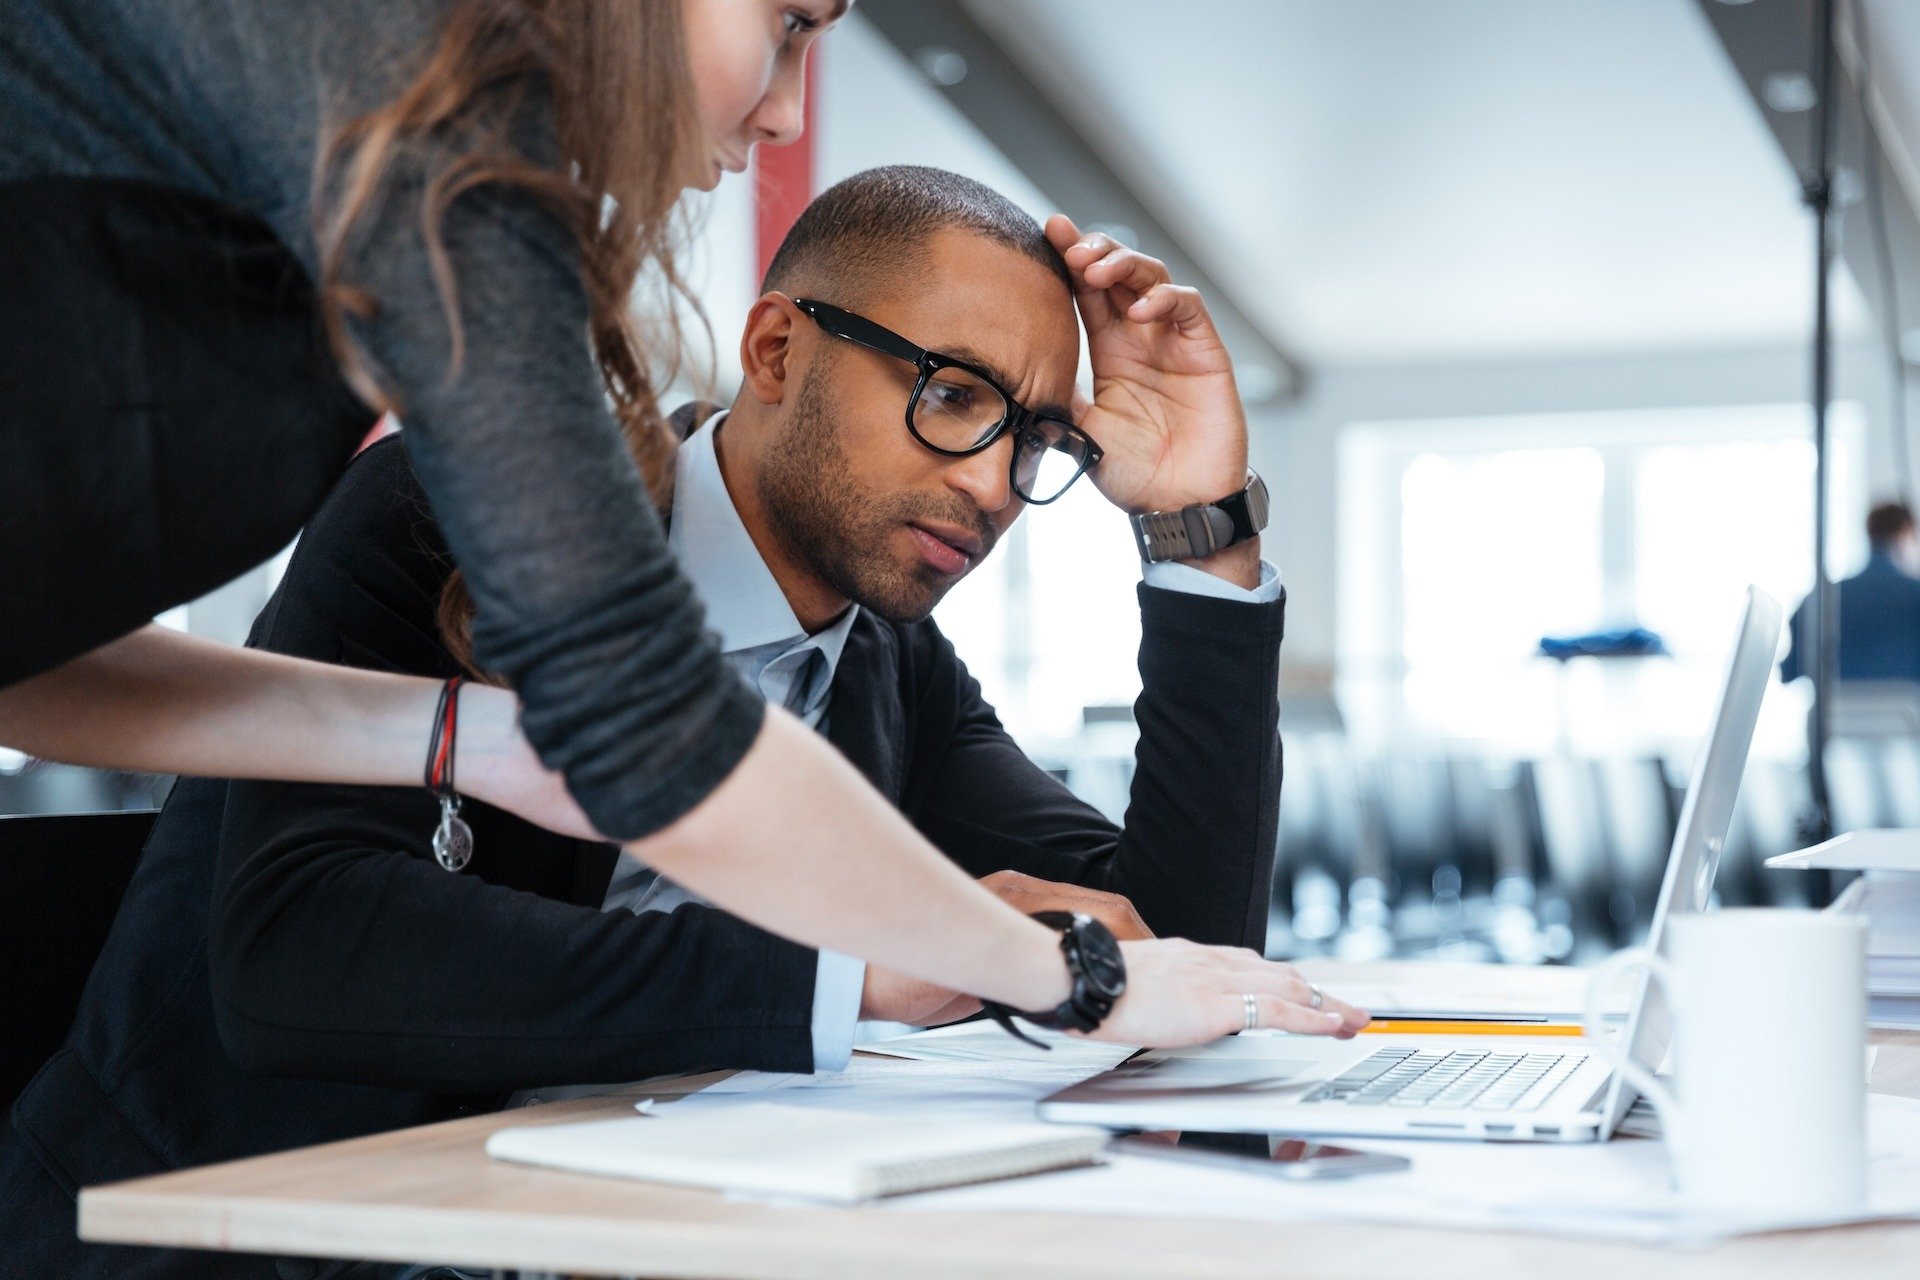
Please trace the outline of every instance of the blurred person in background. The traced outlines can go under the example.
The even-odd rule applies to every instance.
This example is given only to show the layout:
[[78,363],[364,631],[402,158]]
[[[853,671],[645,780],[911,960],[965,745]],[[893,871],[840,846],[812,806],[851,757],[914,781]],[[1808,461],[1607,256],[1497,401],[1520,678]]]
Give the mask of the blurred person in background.
[[[1889,501],[1872,506],[1865,521],[1870,557],[1860,572],[1836,584],[1838,627],[1837,678],[1844,681],[1920,681],[1920,549],[1913,512],[1905,502]],[[1813,611],[1811,596],[1797,607],[1792,620],[1790,650],[1780,666],[1783,682],[1813,675],[1804,663]]]

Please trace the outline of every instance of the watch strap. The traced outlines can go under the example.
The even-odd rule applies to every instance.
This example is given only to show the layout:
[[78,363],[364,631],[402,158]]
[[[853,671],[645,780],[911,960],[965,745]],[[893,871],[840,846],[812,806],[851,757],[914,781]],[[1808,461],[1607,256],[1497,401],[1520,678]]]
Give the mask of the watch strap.
[[1271,507],[1267,488],[1258,473],[1250,470],[1245,488],[1215,503],[1198,504],[1170,512],[1150,512],[1130,517],[1141,559],[1148,563],[1206,557],[1258,535],[1267,525]]

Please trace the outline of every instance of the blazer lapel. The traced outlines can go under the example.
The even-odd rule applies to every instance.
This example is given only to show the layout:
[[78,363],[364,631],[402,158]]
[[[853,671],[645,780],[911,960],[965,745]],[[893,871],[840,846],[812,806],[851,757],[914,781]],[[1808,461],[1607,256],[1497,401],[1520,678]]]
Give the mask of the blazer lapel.
[[903,794],[907,747],[905,713],[900,697],[898,642],[894,632],[864,609],[856,620],[836,668],[828,717],[827,738],[889,801],[897,805]]

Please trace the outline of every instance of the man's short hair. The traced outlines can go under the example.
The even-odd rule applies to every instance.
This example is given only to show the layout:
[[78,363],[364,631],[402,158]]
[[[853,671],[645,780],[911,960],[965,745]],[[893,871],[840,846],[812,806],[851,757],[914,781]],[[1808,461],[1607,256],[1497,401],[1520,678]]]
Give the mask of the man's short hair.
[[1866,528],[1870,543],[1876,547],[1884,546],[1915,529],[1915,517],[1910,507],[1904,501],[1888,501],[1873,506],[1867,515]]
[[1048,268],[1071,291],[1071,280],[1065,263],[1034,219],[1005,197],[973,179],[940,169],[906,164],[869,169],[837,183],[812,201],[787,233],[762,282],[762,292],[777,289],[790,295],[830,293],[829,301],[853,307],[899,283],[911,282],[920,270],[921,253],[928,239],[941,230],[956,229],[980,235],[1025,255]]

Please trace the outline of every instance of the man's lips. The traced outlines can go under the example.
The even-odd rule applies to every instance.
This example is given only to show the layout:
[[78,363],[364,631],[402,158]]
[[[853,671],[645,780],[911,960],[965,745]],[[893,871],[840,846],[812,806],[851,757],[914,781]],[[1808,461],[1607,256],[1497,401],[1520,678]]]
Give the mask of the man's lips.
[[913,523],[908,525],[925,559],[939,572],[953,577],[963,573],[985,553],[982,540],[975,535],[947,526],[929,526]]

